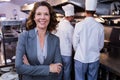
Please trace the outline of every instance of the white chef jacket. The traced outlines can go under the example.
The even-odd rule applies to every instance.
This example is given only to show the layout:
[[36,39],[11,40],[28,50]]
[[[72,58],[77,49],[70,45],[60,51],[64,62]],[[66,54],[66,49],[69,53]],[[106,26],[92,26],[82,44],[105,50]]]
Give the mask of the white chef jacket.
[[73,32],[74,28],[73,27],[69,21],[63,18],[58,24],[58,26],[56,34],[59,38],[60,39],[60,43],[61,55],[66,56],[71,56],[72,54],[72,42],[73,38],[72,40],[73,36]]
[[75,52],[75,54],[74,59],[79,61],[83,63],[89,63],[94,62],[98,60],[99,60],[100,52],[100,51],[103,47],[104,43],[104,29],[103,25],[98,22],[92,17],[87,17],[82,21],[80,22],[75,25],[75,28],[73,36],[73,45]]

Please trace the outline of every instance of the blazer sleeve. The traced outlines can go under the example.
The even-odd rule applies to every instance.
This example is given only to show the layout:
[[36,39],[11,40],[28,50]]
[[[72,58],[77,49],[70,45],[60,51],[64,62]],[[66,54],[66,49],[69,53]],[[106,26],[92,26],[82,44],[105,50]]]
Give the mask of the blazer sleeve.
[[55,54],[54,63],[62,63],[62,60],[60,48],[60,41],[58,37],[56,39],[56,48],[55,46],[56,50],[55,48]]
[[27,75],[35,76],[40,75],[42,76],[43,74],[43,76],[48,75],[49,75],[49,65],[33,65],[35,66],[31,65],[27,65],[23,63],[23,55],[24,55],[26,50],[24,49],[26,49],[25,44],[26,44],[26,40],[27,36],[26,37],[27,33],[22,33],[19,37],[16,50],[16,57],[15,64],[16,70],[18,74]]

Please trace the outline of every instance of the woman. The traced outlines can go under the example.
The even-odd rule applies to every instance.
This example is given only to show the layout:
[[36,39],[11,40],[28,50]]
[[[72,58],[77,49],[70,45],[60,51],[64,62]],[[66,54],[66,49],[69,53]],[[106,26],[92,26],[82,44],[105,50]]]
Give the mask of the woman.
[[22,33],[19,37],[19,38],[16,51],[16,63],[15,61],[16,71],[19,73],[17,74],[22,74],[22,80],[59,80],[58,78],[61,71],[62,66],[62,62],[60,53],[59,38],[52,34],[51,35],[52,30],[56,29],[56,26],[57,22],[55,13],[52,8],[47,2],[43,1],[41,2],[36,2],[32,11],[31,12],[27,22],[27,31]]

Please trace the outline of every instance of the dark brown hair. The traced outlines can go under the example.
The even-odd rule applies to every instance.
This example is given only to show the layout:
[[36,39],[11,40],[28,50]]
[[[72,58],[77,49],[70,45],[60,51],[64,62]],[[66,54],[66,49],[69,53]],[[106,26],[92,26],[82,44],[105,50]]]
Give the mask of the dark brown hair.
[[94,15],[95,13],[95,11],[90,11],[86,10],[86,13]]
[[36,24],[34,20],[36,9],[41,6],[46,6],[48,8],[50,15],[50,21],[48,25],[47,30],[51,32],[52,31],[56,29],[57,22],[56,15],[56,14],[53,9],[49,3],[45,1],[40,1],[42,2],[36,2],[34,5],[33,9],[31,11],[27,21],[26,26],[27,28],[25,29],[29,30],[32,29],[36,27]]

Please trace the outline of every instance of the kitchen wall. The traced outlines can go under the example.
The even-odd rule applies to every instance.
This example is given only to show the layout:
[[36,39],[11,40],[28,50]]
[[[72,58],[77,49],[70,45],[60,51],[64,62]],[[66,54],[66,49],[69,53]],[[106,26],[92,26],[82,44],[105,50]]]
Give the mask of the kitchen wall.
[[0,14],[5,14],[7,19],[13,19],[14,18],[13,14],[13,10],[16,9],[17,11],[18,17],[21,18],[27,18],[29,16],[25,13],[20,11],[20,6],[9,2],[3,2],[5,3],[0,3]]

